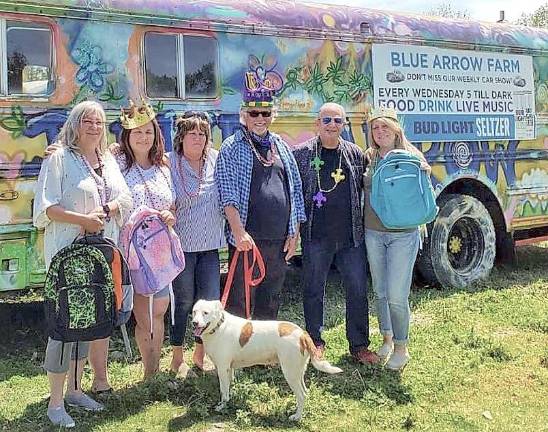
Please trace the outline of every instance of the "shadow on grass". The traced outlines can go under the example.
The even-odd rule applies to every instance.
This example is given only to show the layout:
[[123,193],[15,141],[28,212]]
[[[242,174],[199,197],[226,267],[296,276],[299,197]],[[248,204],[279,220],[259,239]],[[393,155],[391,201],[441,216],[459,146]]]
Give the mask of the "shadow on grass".
[[[316,371],[310,365],[305,379],[309,392],[304,411],[304,422],[296,423],[288,419],[296,411],[296,399],[285,380],[279,367],[252,367],[238,372],[236,379],[231,388],[231,400],[221,414],[213,410],[219,399],[217,378],[213,376],[214,382],[209,384],[214,385],[213,398],[204,399],[200,398],[199,403],[193,403],[184,414],[169,420],[167,431],[173,432],[188,429],[201,420],[213,424],[231,423],[243,427],[275,429],[281,430],[294,429],[306,431],[311,430],[316,431],[317,427],[308,427],[305,420],[309,416],[320,416],[329,411],[335,409],[332,404],[336,402],[337,407],[344,405],[345,401],[354,400],[360,401],[365,407],[373,409],[382,407],[408,404],[414,402],[414,398],[407,387],[402,384],[400,374],[384,371],[377,367],[358,366],[349,359],[344,358],[337,364],[345,369],[346,373],[339,375],[329,375]],[[268,383],[268,389],[261,388],[261,383]],[[205,386],[203,382],[196,384],[197,388]],[[328,405],[322,409],[323,403]],[[332,399],[333,394],[338,398]]]
[[[105,404],[106,410],[100,413],[86,413],[85,411],[67,407],[67,412],[74,418],[78,431],[91,431],[105,424],[123,421],[127,418],[141,413],[149,406],[159,402],[167,402],[189,409],[199,401],[206,404],[217,399],[217,378],[205,376],[194,379],[180,380],[167,373],[159,373],[153,378],[144,383],[140,383],[133,386],[117,390],[109,396],[99,399]],[[35,431],[56,431],[60,429],[50,424],[46,414],[48,400],[44,399],[27,406],[21,416],[12,421],[4,421],[4,430],[12,432]],[[199,411],[191,410],[191,425],[203,420]]]
[[[146,383],[119,390],[106,401],[107,411],[97,414],[85,414],[71,409],[80,431],[91,431],[102,425],[125,419],[141,413],[151,404],[166,401],[186,409],[183,415],[171,419],[168,424],[169,431],[183,430],[201,422],[234,422],[240,425],[244,414],[244,425],[292,429],[296,426],[286,418],[295,410],[295,400],[280,371],[276,370],[244,372],[241,377],[259,382],[267,379],[271,387],[279,388],[282,395],[289,395],[287,406],[278,409],[271,415],[254,414],[252,405],[244,397],[245,392],[241,390],[227,410],[226,414],[218,415],[213,408],[219,399],[217,377],[206,376],[181,382],[163,374]],[[414,396],[402,382],[398,373],[392,373],[381,368],[357,365],[349,357],[342,355],[336,364],[345,370],[345,374],[330,376],[320,373],[309,367],[306,378],[307,385],[314,392],[333,394],[344,400],[359,400],[367,407],[372,408],[409,404],[415,401]],[[546,264],[548,260],[548,248],[537,246],[518,248],[518,265],[513,267],[496,268],[489,280],[477,283],[465,289],[457,290],[430,289],[424,286],[412,291],[411,298],[413,303],[447,297],[459,292],[475,293],[493,289],[502,290],[517,285],[526,285],[546,278]],[[33,352],[44,350],[45,340],[39,331],[18,333],[5,328],[0,341],[0,379],[6,380],[15,375],[34,376],[43,373],[37,360],[32,360]],[[47,400],[27,405],[20,417],[10,422],[0,416],[0,430],[10,431],[47,430],[59,430],[50,426],[46,416]],[[287,319],[304,326],[299,271],[294,271],[289,274],[282,296],[283,303],[279,319]],[[342,324],[344,318],[344,292],[336,274],[332,274],[326,292],[326,324],[327,328]],[[299,425],[300,430],[307,430],[305,425]],[[311,399],[306,403],[310,410]],[[372,320],[371,328],[377,323]]]
[[30,378],[44,373],[41,365],[46,346],[45,339],[41,331],[30,329],[26,329],[12,330],[6,327],[3,332],[3,336],[0,340],[0,382],[8,380],[14,376]]

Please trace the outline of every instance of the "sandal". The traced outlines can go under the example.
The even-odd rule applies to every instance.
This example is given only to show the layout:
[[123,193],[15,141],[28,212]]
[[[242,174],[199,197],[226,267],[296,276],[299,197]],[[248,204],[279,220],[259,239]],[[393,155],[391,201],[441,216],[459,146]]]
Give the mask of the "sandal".
[[91,389],[90,393],[96,396],[107,396],[112,394],[113,393],[113,389],[114,388],[110,387],[106,389],[101,389],[99,390],[95,389]]

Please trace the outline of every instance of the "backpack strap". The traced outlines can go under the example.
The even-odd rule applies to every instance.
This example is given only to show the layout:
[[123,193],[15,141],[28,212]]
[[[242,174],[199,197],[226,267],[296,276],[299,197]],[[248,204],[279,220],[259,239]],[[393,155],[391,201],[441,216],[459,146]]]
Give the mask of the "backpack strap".
[[153,339],[153,305],[154,297],[153,295],[149,295],[149,305],[148,303],[149,309],[149,314],[150,330],[151,342]]
[[113,248],[113,260],[111,265],[111,269],[113,278],[114,288],[114,292],[116,304],[116,310],[120,311],[122,307],[123,297],[122,274],[122,266],[121,253],[117,248]]
[[75,358],[74,383],[74,390],[78,390],[78,376],[77,372],[78,366],[79,343],[79,341],[76,341],[75,344]]

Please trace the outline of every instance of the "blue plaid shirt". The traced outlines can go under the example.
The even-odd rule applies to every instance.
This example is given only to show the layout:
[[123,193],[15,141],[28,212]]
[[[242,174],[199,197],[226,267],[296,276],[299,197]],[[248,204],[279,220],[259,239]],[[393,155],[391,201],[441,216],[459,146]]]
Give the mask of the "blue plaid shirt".
[[[246,226],[253,165],[253,153],[241,130],[237,130],[235,134],[227,138],[223,143],[220,149],[215,169],[215,177],[219,188],[221,207],[223,209],[228,206],[233,206],[238,210],[242,226]],[[306,221],[301,179],[296,162],[288,145],[276,134],[270,132],[272,141],[276,148],[284,167],[288,181],[290,200],[290,218],[288,228],[288,236],[295,236],[297,223]],[[230,244],[235,245],[235,240],[227,222],[225,229],[227,239]]]

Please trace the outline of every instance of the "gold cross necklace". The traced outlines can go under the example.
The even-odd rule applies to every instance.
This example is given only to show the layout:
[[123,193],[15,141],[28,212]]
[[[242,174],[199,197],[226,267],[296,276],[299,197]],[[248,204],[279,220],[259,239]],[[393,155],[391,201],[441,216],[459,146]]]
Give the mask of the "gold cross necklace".
[[341,168],[342,162],[342,149],[339,147],[339,155],[338,168],[331,172],[331,176],[334,180],[334,185],[328,189],[322,189],[321,185],[320,174],[324,162],[321,158],[322,148],[319,137],[315,145],[315,158],[311,162],[311,166],[316,172],[316,176],[318,188],[318,192],[313,195],[313,200],[318,208],[321,208],[328,198],[324,195],[333,191],[345,178]]

